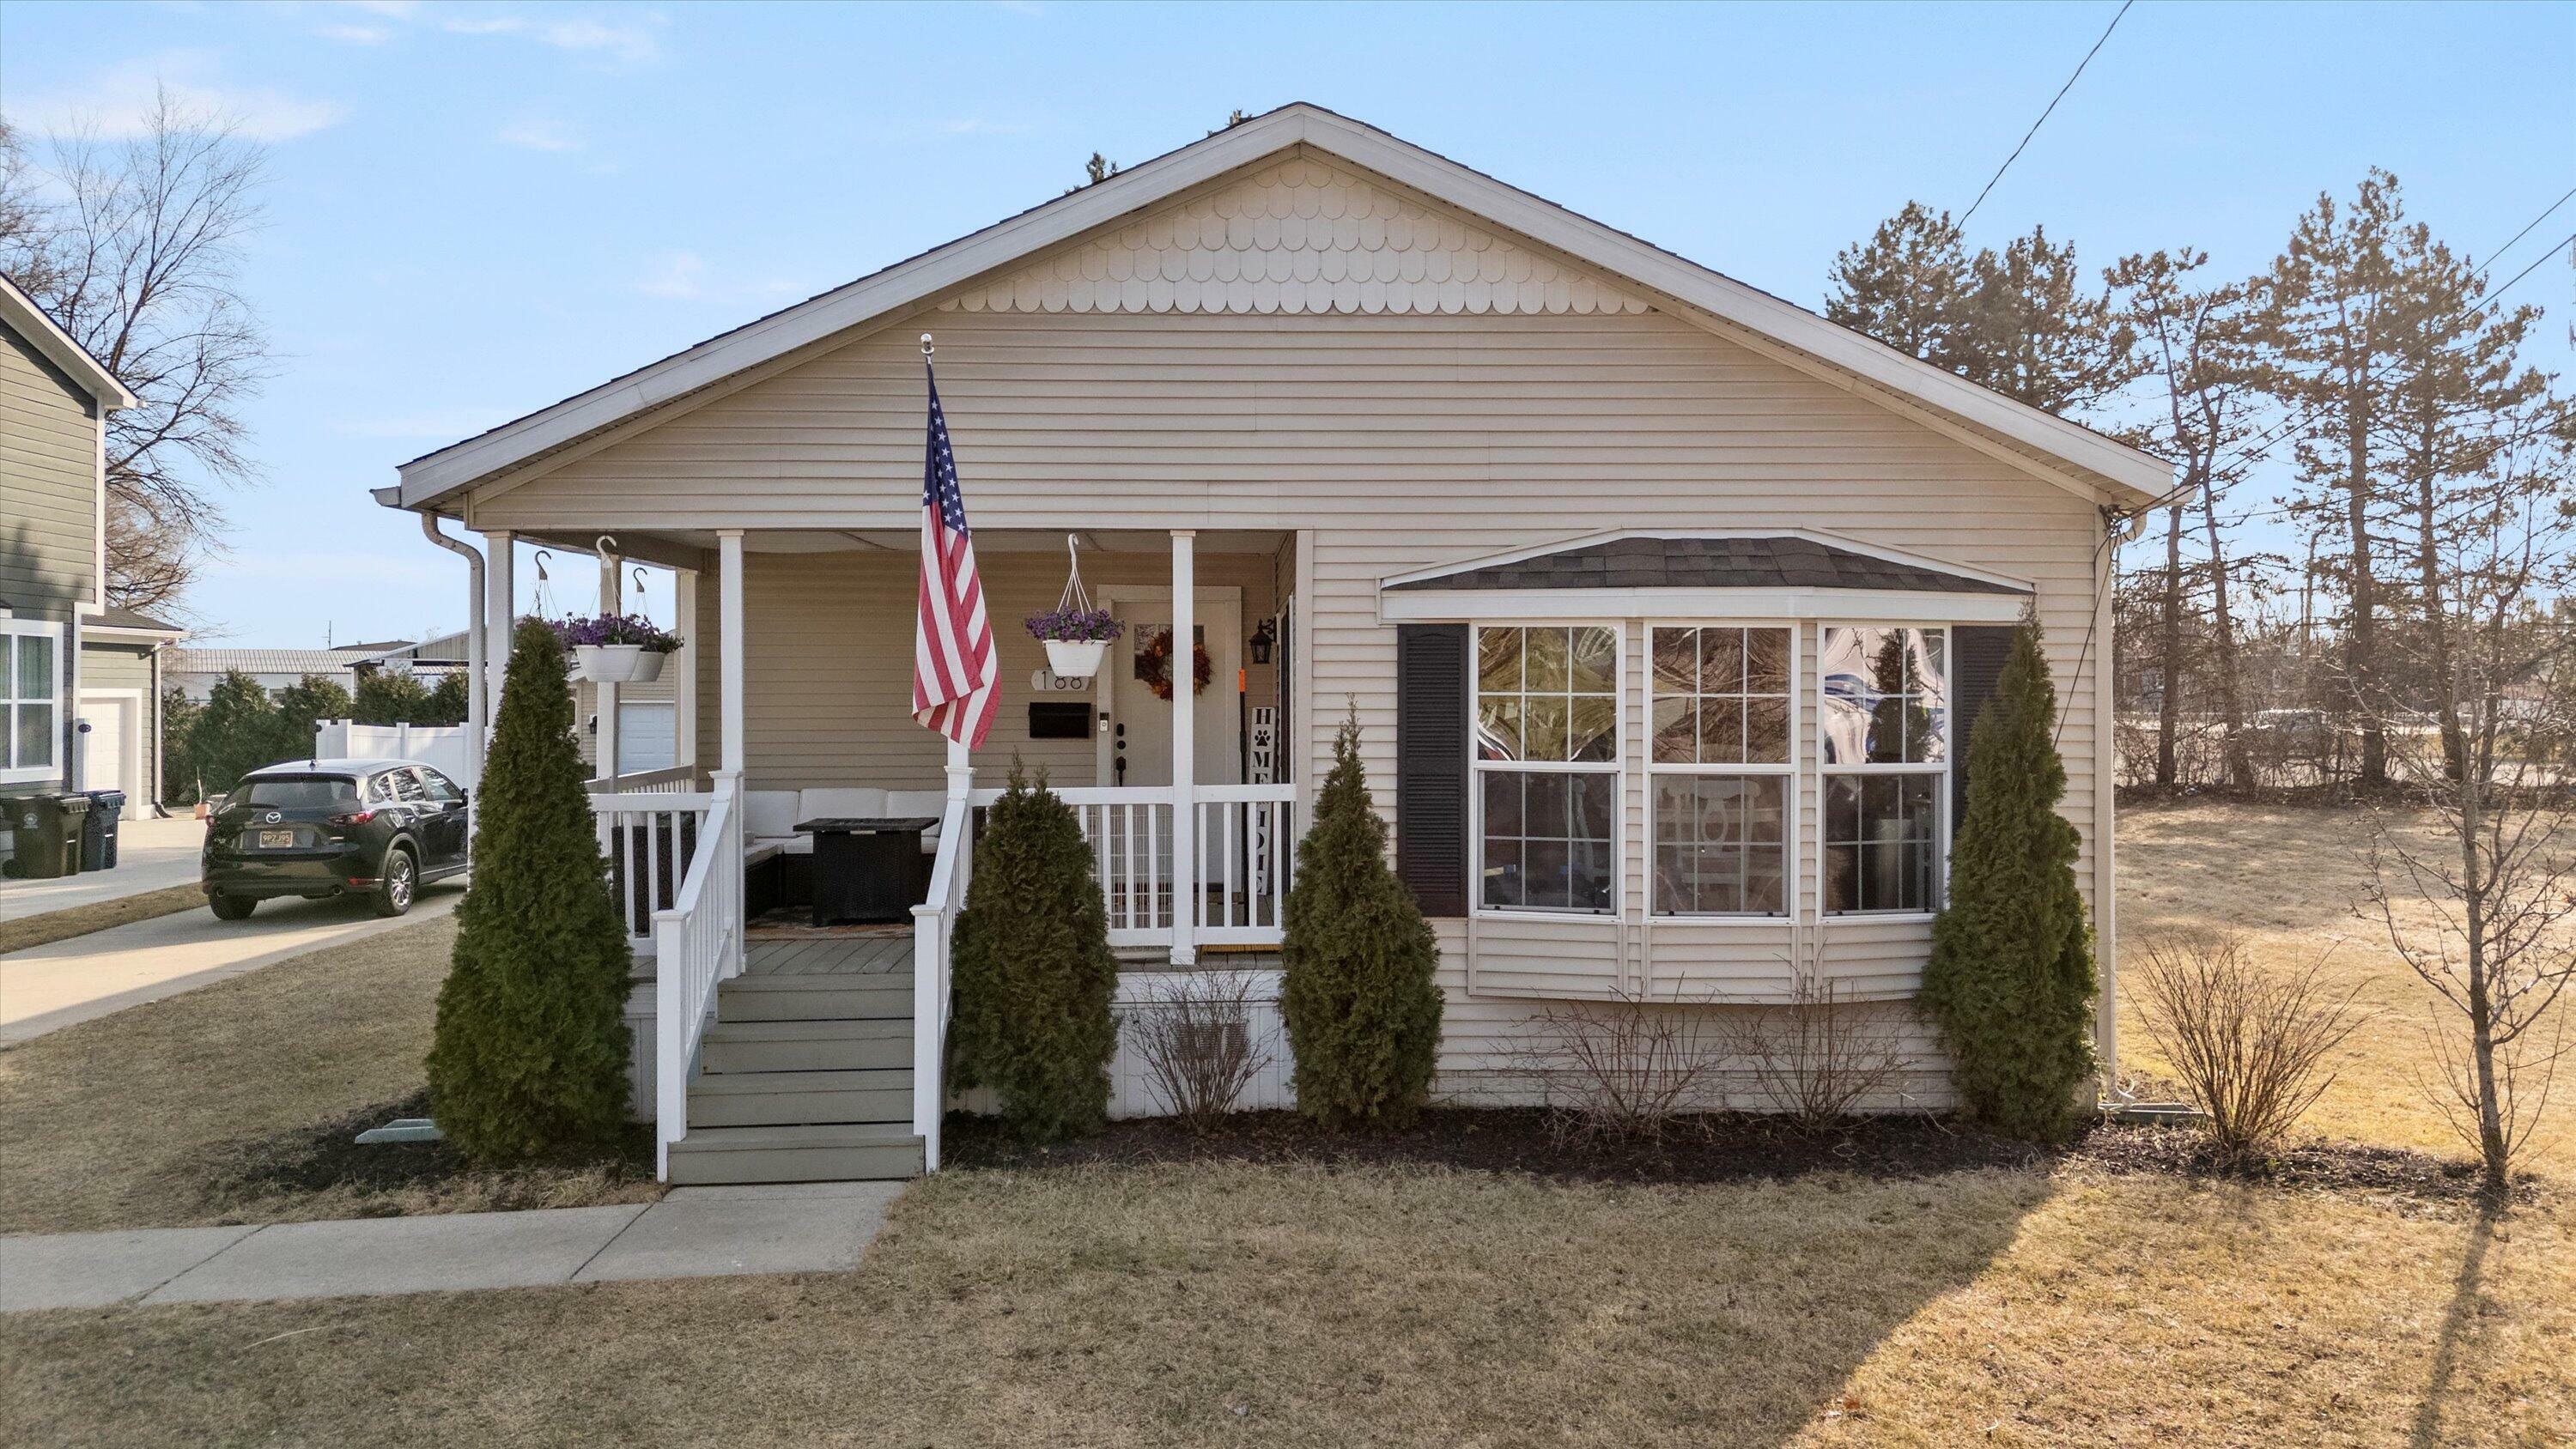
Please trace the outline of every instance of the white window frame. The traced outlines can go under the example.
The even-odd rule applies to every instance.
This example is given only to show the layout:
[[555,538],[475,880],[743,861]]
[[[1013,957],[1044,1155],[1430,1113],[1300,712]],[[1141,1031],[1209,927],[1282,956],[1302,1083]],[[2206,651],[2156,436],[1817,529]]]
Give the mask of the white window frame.
[[[1957,664],[1952,625],[1918,621],[1834,618],[1815,621],[1819,665],[1813,701],[1818,744],[1818,807],[1815,860],[1818,919],[1900,923],[1933,921],[1947,898],[1953,789],[1952,772],[1957,768],[1960,743],[1957,738]],[[1829,760],[1822,741],[1829,719],[1824,690],[1827,676],[1822,657],[1828,630],[1841,629],[1912,629],[1940,636],[1944,690],[1942,722],[1944,748],[1935,789],[1936,834],[1933,843],[1932,905],[1924,910],[1836,910],[1830,905],[1827,855],[1831,847],[1829,820],[1831,782],[1838,777],[1881,775],[1933,777],[1934,771],[1921,764],[1904,762],[1835,763]]]
[[64,759],[64,725],[71,712],[64,696],[66,657],[70,635],[68,625],[47,620],[0,617],[0,635],[50,638],[54,644],[52,652],[51,702],[54,714],[52,762],[41,766],[22,766],[15,764],[16,731],[15,706],[20,702],[16,692],[16,668],[14,659],[0,659],[0,665],[8,668],[8,678],[0,683],[0,784],[24,784],[69,778],[70,763]]
[[[1466,682],[1467,739],[1465,745],[1470,772],[1468,813],[1471,862],[1468,905],[1471,917],[1502,921],[1552,921],[1617,926],[1625,917],[1624,893],[1628,836],[1625,820],[1628,752],[1628,661],[1626,621],[1597,619],[1532,617],[1528,618],[1480,618],[1469,622],[1469,656]],[[1613,641],[1613,755],[1609,762],[1486,760],[1479,758],[1477,731],[1481,677],[1481,634],[1485,629],[1604,628]],[[1484,774],[1498,772],[1609,775],[1613,780],[1610,878],[1611,888],[1608,906],[1600,912],[1542,907],[1488,906],[1484,901]]]
[[[1776,618],[1706,618],[1644,620],[1643,679],[1645,714],[1641,756],[1645,769],[1645,831],[1642,846],[1646,867],[1647,915],[1652,919],[1697,924],[1777,927],[1798,918],[1802,884],[1801,856],[1803,731],[1797,718],[1803,703],[1803,655],[1805,620]],[[1780,630],[1788,633],[1788,757],[1786,763],[1752,764],[1660,763],[1654,758],[1655,630],[1709,629]],[[1664,911],[1657,900],[1657,780],[1658,775],[1784,776],[1783,908],[1778,912],[1726,912]]]

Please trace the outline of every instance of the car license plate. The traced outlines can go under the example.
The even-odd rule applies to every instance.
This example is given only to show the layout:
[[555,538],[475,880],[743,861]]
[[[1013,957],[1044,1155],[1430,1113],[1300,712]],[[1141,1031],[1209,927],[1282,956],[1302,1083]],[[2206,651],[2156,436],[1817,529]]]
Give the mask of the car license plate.
[[292,849],[297,843],[297,832],[291,829],[260,830],[257,841],[258,847],[262,849]]

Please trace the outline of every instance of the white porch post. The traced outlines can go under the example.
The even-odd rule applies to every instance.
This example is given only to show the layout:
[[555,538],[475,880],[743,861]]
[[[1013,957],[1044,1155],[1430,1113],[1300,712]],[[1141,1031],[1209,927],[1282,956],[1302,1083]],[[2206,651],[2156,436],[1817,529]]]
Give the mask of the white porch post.
[[514,534],[506,530],[485,532],[487,559],[485,612],[487,669],[485,730],[487,743],[490,730],[496,726],[515,632]]
[[[598,721],[595,736],[595,777],[614,781],[619,773],[618,724],[618,686],[613,683],[601,682],[594,687]],[[622,615],[621,561],[616,555],[603,553],[599,558],[600,570],[598,612],[602,615]]]
[[719,615],[720,771],[738,777],[745,769],[745,660],[744,531],[730,528],[719,532]]
[[1173,899],[1171,961],[1177,967],[1195,963],[1195,931],[1201,907],[1196,854],[1197,805],[1195,798],[1195,530],[1172,530],[1173,642],[1169,658],[1173,713],[1171,731],[1173,810],[1171,827]]
[[[720,794],[730,794],[734,813],[745,808],[740,786],[746,760],[744,535],[741,529],[719,530],[719,650],[721,765],[713,783]],[[747,899],[741,878],[744,866],[738,847],[723,865],[736,876],[732,897],[737,915],[728,937],[726,975],[739,975],[744,966],[746,921],[742,915]]]

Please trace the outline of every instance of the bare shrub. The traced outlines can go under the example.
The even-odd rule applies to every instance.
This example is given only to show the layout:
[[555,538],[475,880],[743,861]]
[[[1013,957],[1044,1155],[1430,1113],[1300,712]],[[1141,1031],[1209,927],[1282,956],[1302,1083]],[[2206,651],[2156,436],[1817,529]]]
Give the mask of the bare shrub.
[[1252,977],[1240,972],[1189,973],[1166,981],[1126,1012],[1126,1031],[1145,1068],[1149,1087],[1166,1111],[1194,1132],[1204,1133],[1233,1108],[1252,1081],[1275,1057],[1253,1028]]
[[2321,977],[2328,951],[2298,971],[2267,972],[2252,962],[2240,937],[2219,932],[2178,932],[2149,937],[2130,971],[2143,1023],[2179,1076],[2189,1099],[2209,1116],[2212,1142],[2224,1160],[2237,1163],[2261,1155],[2279,1142],[2335,1079],[2324,1062],[2368,1017],[2353,1007],[2360,986],[2336,994]]
[[1803,973],[1795,980],[1791,1003],[1740,1014],[1722,1028],[1729,1053],[1743,1064],[1771,1108],[1808,1130],[1823,1128],[1849,1116],[1862,1101],[1888,1094],[1912,1063],[1887,1015],[1843,996],[1836,983]]
[[1724,1028],[1704,997],[1659,999],[1617,988],[1608,1002],[1552,1005],[1526,1027],[1516,1054],[1519,1068],[1541,1082],[1562,1137],[1578,1140],[1653,1141],[1662,1139],[1682,1118],[1703,1107],[1707,1088],[1724,1066],[1727,1054]]

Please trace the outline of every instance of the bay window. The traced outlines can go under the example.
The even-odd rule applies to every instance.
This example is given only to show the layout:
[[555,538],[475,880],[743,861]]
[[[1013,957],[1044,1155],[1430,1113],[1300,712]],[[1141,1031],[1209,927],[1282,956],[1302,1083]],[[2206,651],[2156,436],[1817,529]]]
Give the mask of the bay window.
[[1789,910],[1790,804],[1794,782],[1792,632],[1788,627],[1656,626],[1650,630],[1651,684],[1649,770],[1653,912],[1665,915],[1783,916]]
[[1607,914],[1614,910],[1619,773],[1618,691],[1620,662],[1617,631],[1604,625],[1513,625],[1476,628],[1472,766],[1479,883],[1475,900],[1482,909]]
[[50,779],[61,773],[58,755],[61,730],[62,626],[50,622],[0,618],[0,781],[20,783]]
[[1948,782],[1951,759],[1947,630],[1935,627],[1829,626],[1820,631],[1819,659],[1823,805],[1824,909],[1831,914],[1926,913],[1939,907]]

